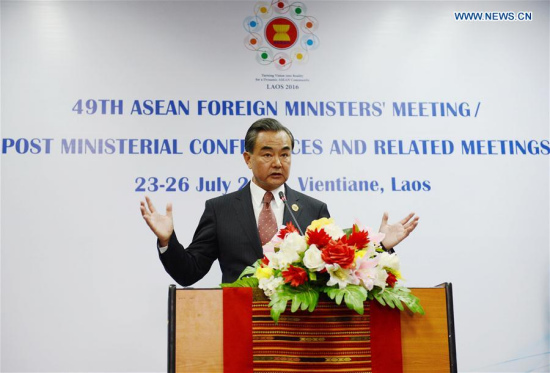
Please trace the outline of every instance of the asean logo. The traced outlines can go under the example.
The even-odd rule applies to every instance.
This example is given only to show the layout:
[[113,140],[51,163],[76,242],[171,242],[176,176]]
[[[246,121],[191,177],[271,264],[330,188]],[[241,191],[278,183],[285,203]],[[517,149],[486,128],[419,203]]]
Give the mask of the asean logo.
[[245,18],[243,25],[248,34],[244,41],[246,48],[256,53],[256,60],[263,65],[274,64],[278,70],[287,70],[294,64],[305,64],[309,59],[309,52],[318,48],[320,43],[315,33],[319,26],[317,19],[307,15],[307,7],[301,2],[294,2],[290,3],[286,0],[275,1],[270,2],[258,2],[254,7],[254,15]]

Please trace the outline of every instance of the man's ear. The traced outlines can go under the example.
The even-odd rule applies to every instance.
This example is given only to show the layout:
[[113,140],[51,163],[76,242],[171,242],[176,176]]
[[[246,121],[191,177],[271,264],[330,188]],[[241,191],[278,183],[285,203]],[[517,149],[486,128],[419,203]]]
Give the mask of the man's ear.
[[243,151],[243,157],[249,169],[251,169],[250,161],[251,157],[252,156],[248,153],[250,152],[245,151],[244,153]]

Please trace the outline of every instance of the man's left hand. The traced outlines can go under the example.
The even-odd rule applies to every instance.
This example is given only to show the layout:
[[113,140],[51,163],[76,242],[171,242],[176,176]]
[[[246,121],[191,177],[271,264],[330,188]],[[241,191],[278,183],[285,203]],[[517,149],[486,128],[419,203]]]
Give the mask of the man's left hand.
[[388,224],[388,220],[389,216],[387,212],[385,212],[382,218],[381,225],[379,231],[385,234],[385,237],[382,243],[386,249],[386,250],[390,250],[398,244],[403,240],[415,229],[418,224],[419,217],[412,213],[411,213],[404,218],[398,222],[394,224]]

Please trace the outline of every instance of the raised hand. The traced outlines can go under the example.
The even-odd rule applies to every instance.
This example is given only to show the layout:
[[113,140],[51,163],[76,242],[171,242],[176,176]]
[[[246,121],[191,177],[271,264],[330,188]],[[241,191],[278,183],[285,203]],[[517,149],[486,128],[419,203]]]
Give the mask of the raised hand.
[[145,201],[140,201],[140,208],[142,216],[149,227],[158,238],[160,247],[168,246],[168,241],[174,230],[172,211],[172,204],[168,203],[166,207],[166,215],[160,214],[155,208],[149,197],[145,196]]
[[385,237],[382,243],[387,250],[388,250],[394,247],[407,237],[416,227],[418,224],[419,217],[412,213],[411,213],[404,218],[398,222],[393,224],[388,224],[388,218],[389,216],[387,212],[385,212],[382,218],[381,226],[379,231],[385,234]]

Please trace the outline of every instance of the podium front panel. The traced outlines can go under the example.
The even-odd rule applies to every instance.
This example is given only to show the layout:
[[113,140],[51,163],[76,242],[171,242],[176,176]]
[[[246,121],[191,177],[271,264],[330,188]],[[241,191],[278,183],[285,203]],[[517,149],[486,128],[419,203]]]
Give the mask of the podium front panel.
[[[171,351],[169,351],[169,373],[204,373],[223,372],[223,289],[177,289],[170,293],[174,297],[173,308],[173,320],[169,320],[170,327],[169,338]],[[401,313],[401,336],[404,373],[456,372],[456,362],[449,341],[454,339],[454,330],[450,330],[448,321],[452,314],[452,308],[449,316],[449,301],[451,296],[449,287],[439,288],[414,288],[410,290],[419,297],[426,315],[413,314],[407,310]]]

